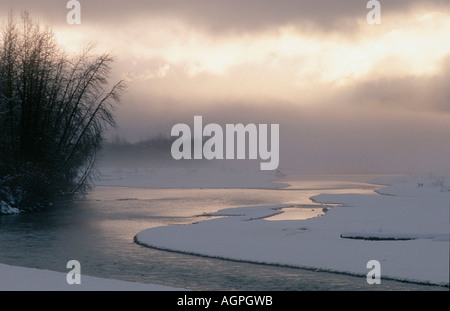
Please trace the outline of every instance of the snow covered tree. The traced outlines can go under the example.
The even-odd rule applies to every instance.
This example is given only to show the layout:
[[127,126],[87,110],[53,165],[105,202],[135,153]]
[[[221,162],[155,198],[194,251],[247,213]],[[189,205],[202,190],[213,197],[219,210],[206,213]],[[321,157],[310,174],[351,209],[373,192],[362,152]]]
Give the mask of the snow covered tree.
[[84,190],[92,173],[105,129],[109,126],[115,126],[113,111],[124,89],[124,79],[113,85],[109,84],[110,75],[113,58],[107,54],[97,55],[92,52],[92,48],[86,48],[78,57],[68,57],[57,43],[54,34],[50,28],[42,26],[32,20],[27,13],[23,13],[19,22],[11,15],[2,30],[0,42],[0,201],[20,210],[33,210],[43,206],[56,195],[77,193]]

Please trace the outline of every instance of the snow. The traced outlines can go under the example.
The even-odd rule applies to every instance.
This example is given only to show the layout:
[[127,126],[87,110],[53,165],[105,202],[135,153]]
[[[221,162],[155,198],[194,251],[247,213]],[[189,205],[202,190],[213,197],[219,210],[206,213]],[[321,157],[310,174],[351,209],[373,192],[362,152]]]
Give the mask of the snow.
[[146,284],[106,279],[82,275],[80,276],[81,284],[77,284],[69,285],[66,280],[67,274],[62,272],[58,272],[46,270],[42,270],[31,268],[19,267],[2,264],[0,264],[0,291],[170,291],[183,290],[185,289],[174,288],[165,286],[150,284]]
[[[95,181],[95,185],[129,187],[154,188],[268,188],[289,186],[286,184],[272,182],[280,173],[267,173],[244,167],[237,169],[230,166],[210,166],[206,167],[197,165],[172,167],[156,165],[152,167],[129,167],[103,166],[100,170],[100,178]],[[0,291],[11,291],[15,290],[26,291],[119,291],[161,291],[184,290],[182,289],[152,284],[144,284],[99,278],[82,275],[82,281],[80,285],[69,285],[66,281],[66,273],[0,264]],[[19,211],[0,199],[0,214],[10,214],[19,213]]]
[[[381,278],[449,286],[449,247],[450,227],[449,222],[450,176],[388,176],[370,181],[385,186],[372,194],[328,194],[326,189],[310,199],[315,202],[326,204],[338,204],[327,211],[323,216],[300,220],[268,220],[270,216],[282,213],[289,205],[248,206],[223,209],[211,214],[220,217],[187,225],[174,225],[146,229],[136,234],[135,241],[140,244],[167,250],[234,260],[281,265],[364,276],[369,272],[366,266],[369,260],[378,260],[381,265]],[[156,166],[149,168],[102,168],[100,177],[95,185],[158,188],[268,188],[287,187],[287,184],[274,182],[281,172],[269,173],[243,167],[238,169],[231,166],[203,166],[179,167]],[[82,275],[82,285],[67,285],[65,273],[10,266],[0,264],[0,290],[180,290],[163,286],[102,279]]]
[[14,206],[15,199],[13,195],[12,195],[9,187],[4,187],[6,188],[0,188],[0,216],[3,215],[19,214],[20,210],[17,208],[11,206],[12,203]]
[[338,272],[364,276],[370,271],[365,267],[369,260],[378,260],[381,265],[381,277],[399,280],[449,286],[449,208],[450,188],[449,177],[419,176],[390,177],[378,178],[371,182],[388,185],[373,194],[321,194],[310,198],[315,202],[327,204],[336,203],[341,205],[331,208],[324,216],[303,220],[289,220],[271,221],[264,219],[278,213],[286,205],[255,206],[225,209],[215,213],[224,217],[200,222],[188,225],[177,225],[153,228],[141,231],[135,237],[137,243],[162,249],[228,259]]
[[20,213],[19,209],[12,207],[6,202],[2,200],[0,200],[0,215],[4,214],[5,215],[14,214],[18,214]]

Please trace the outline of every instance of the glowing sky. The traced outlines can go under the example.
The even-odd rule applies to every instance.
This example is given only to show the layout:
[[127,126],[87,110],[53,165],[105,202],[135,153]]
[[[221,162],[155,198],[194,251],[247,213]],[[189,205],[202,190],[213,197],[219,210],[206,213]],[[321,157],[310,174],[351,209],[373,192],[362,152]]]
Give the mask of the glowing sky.
[[52,26],[59,41],[68,52],[74,53],[86,42],[96,42],[98,51],[111,51],[116,57],[114,79],[128,72],[129,88],[117,113],[119,127],[118,134],[130,140],[136,140],[160,133],[168,134],[172,125],[179,122],[190,123],[195,115],[203,115],[206,123],[280,123],[282,153],[280,167],[295,168],[301,171],[378,171],[382,172],[439,171],[450,170],[450,1],[381,0],[382,18],[380,26],[366,23],[367,1],[243,0],[218,1],[206,0],[167,1],[82,1],[82,25],[68,25],[65,21],[67,11],[64,1],[0,1],[2,19],[12,7],[17,13],[26,8],[33,18]]

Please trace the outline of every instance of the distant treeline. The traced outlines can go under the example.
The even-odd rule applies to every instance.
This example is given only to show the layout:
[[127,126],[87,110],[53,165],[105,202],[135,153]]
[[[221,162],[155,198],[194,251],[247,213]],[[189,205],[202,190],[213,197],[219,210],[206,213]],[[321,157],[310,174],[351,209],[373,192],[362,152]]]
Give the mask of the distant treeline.
[[162,134],[158,135],[147,139],[143,139],[137,142],[132,143],[118,136],[110,140],[104,141],[101,154],[102,160],[108,164],[113,164],[110,162],[123,161],[137,161],[158,160],[167,160],[172,159],[171,152],[171,147],[173,143],[178,137],[169,137]]

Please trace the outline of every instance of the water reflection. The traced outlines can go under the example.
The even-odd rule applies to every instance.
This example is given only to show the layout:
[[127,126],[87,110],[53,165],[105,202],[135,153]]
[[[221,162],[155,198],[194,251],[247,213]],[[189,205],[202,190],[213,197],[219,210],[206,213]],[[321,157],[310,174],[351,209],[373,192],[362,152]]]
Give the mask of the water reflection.
[[[132,237],[140,231],[152,227],[179,224],[186,224],[209,219],[205,214],[212,213],[225,208],[250,205],[287,204],[311,210],[317,206],[308,198],[319,193],[311,188],[306,190],[295,188],[305,186],[306,181],[299,179],[292,187],[278,190],[258,189],[148,189],[109,187],[98,187],[85,197],[72,202],[60,202],[51,209],[34,214],[23,214],[14,216],[0,217],[0,263],[66,272],[66,262],[73,259],[80,261],[84,275],[188,288],[195,290],[391,290],[439,290],[444,288],[386,281],[379,287],[369,286],[364,278],[360,278],[336,274],[221,260],[162,251],[148,248],[135,244]],[[329,191],[373,191],[374,185],[346,181],[353,189],[337,189]],[[329,180],[320,184],[334,189],[341,181]],[[284,217],[297,217],[292,209],[285,209]]]

